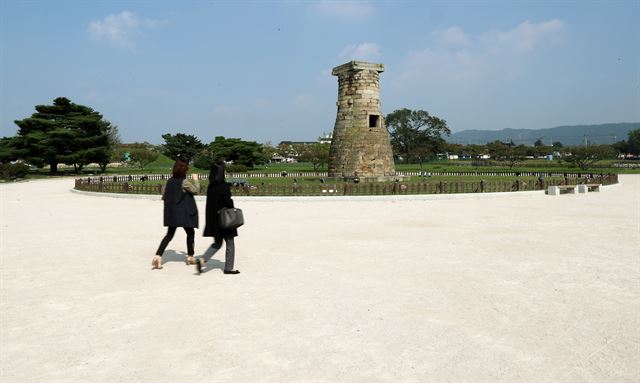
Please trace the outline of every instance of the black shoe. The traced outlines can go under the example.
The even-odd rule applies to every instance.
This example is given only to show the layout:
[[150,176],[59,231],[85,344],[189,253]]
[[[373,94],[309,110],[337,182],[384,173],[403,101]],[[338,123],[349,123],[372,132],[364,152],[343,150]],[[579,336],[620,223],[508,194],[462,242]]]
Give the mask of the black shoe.
[[196,272],[199,276],[202,272],[202,269],[204,264],[204,260],[200,258],[201,259],[197,259],[195,266],[196,266]]
[[241,271],[235,270],[224,270],[224,274],[239,274],[240,272]]

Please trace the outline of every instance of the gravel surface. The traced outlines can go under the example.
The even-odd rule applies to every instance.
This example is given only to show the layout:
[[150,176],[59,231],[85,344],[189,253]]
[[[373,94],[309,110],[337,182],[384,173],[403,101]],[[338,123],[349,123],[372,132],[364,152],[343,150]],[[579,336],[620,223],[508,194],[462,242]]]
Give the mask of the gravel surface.
[[[640,175],[622,175],[619,183],[588,194],[552,196],[536,193],[430,199],[274,199],[236,198],[236,205],[244,210],[246,223],[236,240],[236,275],[223,275],[224,250],[209,263],[210,271],[197,276],[185,262],[185,233],[179,230],[164,255],[164,270],[151,270],[150,262],[163,234],[161,201],[142,198],[114,198],[71,192],[73,179],[42,180],[0,185],[1,259],[0,382],[581,382],[640,382]],[[212,241],[201,236],[202,226],[196,237],[196,255],[204,253]],[[204,223],[204,200],[199,199],[200,223]]]

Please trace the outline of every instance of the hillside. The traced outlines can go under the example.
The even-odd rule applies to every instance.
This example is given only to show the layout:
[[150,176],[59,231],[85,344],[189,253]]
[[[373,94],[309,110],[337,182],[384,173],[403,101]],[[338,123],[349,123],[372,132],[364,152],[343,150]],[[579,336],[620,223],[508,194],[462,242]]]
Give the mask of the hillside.
[[506,129],[493,131],[487,130],[468,130],[452,133],[450,137],[446,137],[446,141],[451,143],[468,144],[485,144],[496,140],[505,141],[511,140],[516,144],[532,145],[536,140],[541,139],[545,145],[549,145],[553,142],[559,141],[566,146],[585,144],[585,135],[588,142],[592,144],[608,144],[627,139],[629,131],[633,130],[640,129],[640,122],[634,123],[614,123],[594,125],[586,125],[562,126],[544,129]]

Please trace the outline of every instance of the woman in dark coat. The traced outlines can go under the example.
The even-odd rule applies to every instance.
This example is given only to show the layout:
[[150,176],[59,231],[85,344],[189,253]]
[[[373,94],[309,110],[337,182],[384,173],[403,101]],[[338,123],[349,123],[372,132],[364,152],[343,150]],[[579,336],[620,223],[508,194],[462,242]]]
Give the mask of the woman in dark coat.
[[187,160],[179,159],[174,164],[172,173],[173,175],[164,186],[162,198],[164,202],[164,226],[168,227],[167,233],[161,242],[155,256],[152,261],[152,267],[156,269],[162,269],[162,255],[168,244],[172,239],[178,226],[184,228],[187,235],[187,249],[188,253],[187,264],[195,264],[194,251],[194,246],[195,228],[198,228],[198,212],[194,196],[194,194],[198,194],[200,186],[197,179],[197,174],[193,174],[193,180],[188,180],[186,176],[189,169]]
[[197,261],[196,266],[196,272],[201,273],[205,265],[221,247],[224,238],[226,249],[224,274],[238,274],[239,270],[234,270],[234,262],[235,254],[234,239],[237,235],[237,229],[223,229],[219,227],[218,218],[218,211],[222,208],[233,208],[234,206],[229,185],[225,181],[225,177],[224,162],[214,163],[210,172],[206,203],[206,222],[203,235],[206,237],[214,237],[214,243],[212,244],[213,252],[206,252],[204,256]]

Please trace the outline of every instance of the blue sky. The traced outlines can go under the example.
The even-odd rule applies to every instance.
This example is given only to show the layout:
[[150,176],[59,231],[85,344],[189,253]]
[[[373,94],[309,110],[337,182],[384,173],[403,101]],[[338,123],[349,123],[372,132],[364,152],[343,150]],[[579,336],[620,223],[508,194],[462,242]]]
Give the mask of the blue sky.
[[309,141],[334,129],[338,80],[330,75],[332,67],[355,59],[385,64],[385,72],[381,74],[382,113],[387,114],[399,108],[422,109],[446,120],[452,130],[520,128],[537,129],[566,125],[640,121],[640,1],[242,1],[28,1],[0,0],[0,136],[15,136],[18,127],[12,121],[30,116],[36,104],[49,104],[60,95],[97,110],[118,127],[123,142],[145,141],[162,144],[161,134],[182,132],[196,135],[206,144],[219,135],[276,144],[282,140]]

